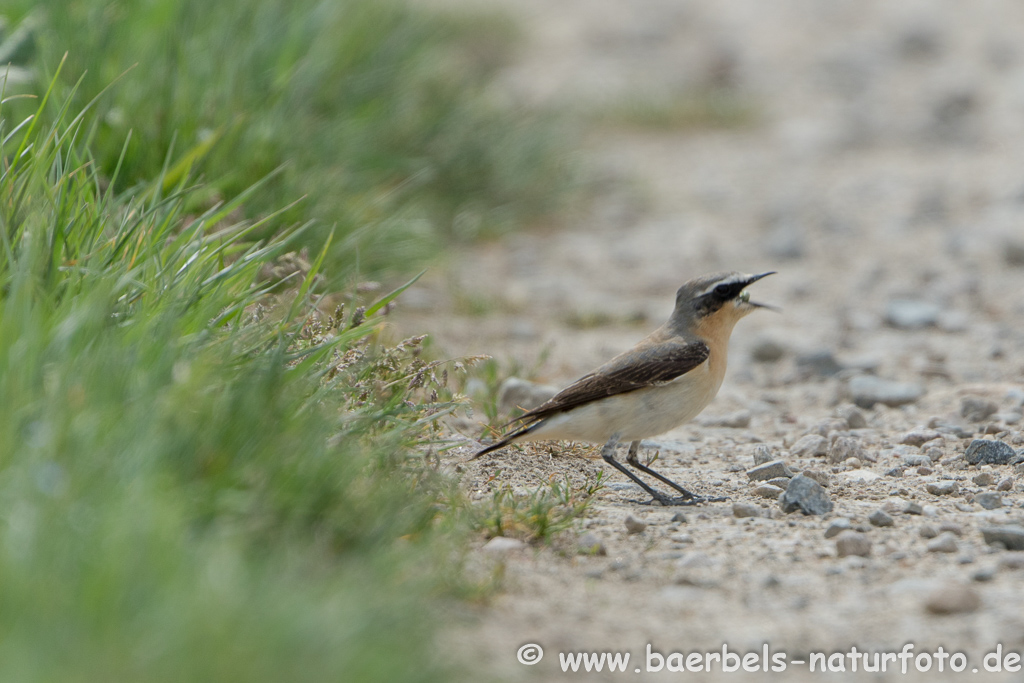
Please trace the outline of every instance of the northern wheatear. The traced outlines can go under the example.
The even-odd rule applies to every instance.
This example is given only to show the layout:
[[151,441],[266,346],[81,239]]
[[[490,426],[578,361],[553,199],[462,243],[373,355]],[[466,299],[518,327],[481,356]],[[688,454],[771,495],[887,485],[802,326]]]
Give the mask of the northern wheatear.
[[[751,275],[730,272],[704,276],[689,281],[677,290],[675,309],[668,322],[627,351],[587,374],[541,405],[508,423],[523,422],[522,426],[477,453],[474,458],[516,442],[561,439],[604,443],[601,458],[629,477],[662,504],[694,504],[704,500],[638,461],[637,455],[641,439],[664,433],[697,416],[717,394],[726,372],[728,341],[736,321],[757,308],[773,308],[750,300],[746,287],[773,272]],[[683,495],[674,499],[652,488],[615,459],[615,450],[620,441],[630,441],[627,464],[658,479]]]

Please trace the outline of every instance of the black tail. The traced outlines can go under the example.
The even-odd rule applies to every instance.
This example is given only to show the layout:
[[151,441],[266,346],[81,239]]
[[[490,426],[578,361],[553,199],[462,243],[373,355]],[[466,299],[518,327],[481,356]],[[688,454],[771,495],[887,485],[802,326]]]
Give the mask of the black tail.
[[485,454],[499,449],[507,445],[520,436],[529,433],[541,425],[543,421],[537,421],[520,428],[506,435],[499,440],[481,450],[471,457],[470,460],[474,460]]

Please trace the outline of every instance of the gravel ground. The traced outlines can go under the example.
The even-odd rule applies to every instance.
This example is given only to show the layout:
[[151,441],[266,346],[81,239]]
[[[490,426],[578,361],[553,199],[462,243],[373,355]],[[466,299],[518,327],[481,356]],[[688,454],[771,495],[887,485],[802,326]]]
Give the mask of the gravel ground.
[[[662,95],[684,99],[714,86],[738,94],[758,112],[749,126],[645,129],[610,123],[588,135],[586,155],[601,187],[595,200],[565,227],[526,232],[460,253],[407,296],[395,319],[400,328],[427,332],[448,355],[491,354],[507,366],[538,367],[536,380],[561,387],[629,346],[668,317],[676,288],[690,277],[715,270],[780,271],[756,285],[757,299],[782,306],[782,315],[759,311],[737,325],[723,390],[701,418],[649,443],[664,474],[701,493],[729,499],[690,509],[645,506],[642,492],[614,471],[581,527],[550,546],[481,550],[480,565],[504,564],[504,588],[492,602],[452,628],[451,648],[480,671],[513,680],[636,679],[647,642],[659,651],[760,651],[764,643],[795,660],[814,651],[897,651],[911,641],[917,653],[943,648],[969,654],[968,674],[991,649],[1024,652],[1024,550],[986,542],[983,528],[1024,524],[1024,424],[1024,5],[1010,0],[935,2],[593,0],[507,0],[502,4],[523,20],[529,44],[501,86],[519,100],[591,110]],[[469,440],[446,457],[472,495],[486,496],[492,475],[517,486],[537,487],[554,473],[579,478],[602,468],[596,447],[545,443],[463,462],[476,446]],[[822,516],[783,512],[776,497],[791,481],[750,479],[756,461],[778,460],[821,483],[833,509]],[[631,651],[628,673],[562,674],[558,651]],[[535,667],[518,664],[515,651],[524,643],[540,643],[548,655]],[[971,464],[967,453],[976,439],[987,439],[969,452],[1009,464]],[[578,553],[573,543],[602,544],[606,554]],[[816,678],[803,666],[791,665],[788,679]],[[916,680],[892,672],[871,680]],[[743,677],[662,672],[659,676]]]

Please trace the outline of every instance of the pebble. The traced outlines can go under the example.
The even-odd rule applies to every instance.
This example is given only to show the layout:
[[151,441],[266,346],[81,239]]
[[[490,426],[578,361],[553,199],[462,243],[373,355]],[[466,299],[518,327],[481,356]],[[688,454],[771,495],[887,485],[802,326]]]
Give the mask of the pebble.
[[747,410],[742,410],[722,415],[705,417],[700,420],[700,425],[708,427],[739,428],[745,428],[749,426],[752,418],[751,412]]
[[1000,567],[1012,570],[1024,569],[1024,552],[1018,551],[1008,551],[1001,556],[999,562]]
[[774,486],[778,487],[784,490],[788,485],[789,481],[791,477],[778,477],[766,481],[765,483]]
[[1000,542],[1007,550],[1024,550],[1024,527],[1017,525],[1003,525],[999,526],[982,527],[981,532],[986,543],[990,545]]
[[603,556],[607,556],[607,550],[600,538],[593,533],[587,532],[580,536],[577,542],[579,551],[584,554]]
[[933,461],[937,461],[942,458],[943,452],[940,448],[932,446],[925,451],[924,455]]
[[956,493],[959,489],[957,482],[953,481],[940,481],[928,483],[926,486],[927,491],[935,495],[948,495]]
[[836,416],[845,420],[851,429],[862,429],[867,427],[867,421],[863,413],[855,406],[851,404],[845,404],[836,408],[835,413]]
[[941,437],[940,432],[930,429],[916,429],[904,434],[901,438],[900,443],[919,447],[930,441]]
[[848,423],[844,420],[840,418],[829,418],[819,422],[812,427],[812,432],[827,437],[836,432],[845,432],[850,429]]
[[1014,411],[1006,411],[1004,412],[999,412],[993,415],[993,419],[1008,425],[1017,425],[1024,417],[1020,412]]
[[981,422],[998,411],[999,407],[996,403],[990,400],[978,397],[966,396],[961,399],[960,412],[961,416],[971,422]]
[[902,329],[918,329],[933,326],[937,323],[941,312],[940,307],[935,304],[918,300],[902,299],[894,299],[889,301],[886,306],[884,318],[887,324]]
[[733,516],[737,518],[758,517],[762,516],[762,509],[758,506],[750,503],[742,502],[738,502],[733,504],[732,508]]
[[517,539],[502,536],[498,536],[493,538],[484,545],[482,549],[487,552],[498,553],[504,553],[524,548],[528,545],[524,542]]
[[825,349],[823,350],[813,351],[797,355],[795,360],[797,369],[803,376],[831,377],[843,370],[843,366],[838,363],[831,351]]
[[957,552],[958,546],[955,535],[950,532],[943,532],[935,538],[927,543],[927,552],[953,553]]
[[926,524],[920,527],[918,532],[921,537],[928,539],[935,538],[938,534],[937,530],[933,526]]
[[684,544],[688,544],[693,543],[694,540],[691,534],[675,534],[670,537],[670,540],[676,543]]
[[779,499],[780,508],[787,514],[799,509],[806,515],[819,515],[829,513],[833,508],[833,504],[827,493],[816,480],[801,474],[790,480],[787,489]]
[[768,462],[757,466],[747,471],[746,474],[751,481],[765,481],[781,477],[790,478],[794,476],[793,472],[790,470],[783,460],[779,459]]
[[518,409],[529,410],[540,405],[553,396],[560,390],[555,386],[539,384],[515,377],[510,377],[501,384],[498,394],[498,407],[500,412],[504,414],[510,414]]
[[834,519],[830,522],[824,533],[826,539],[835,537],[844,531],[851,529],[851,523],[849,519],[844,517]]
[[750,351],[751,357],[755,362],[766,363],[775,362],[780,360],[787,354],[787,347],[776,339],[766,335],[760,335],[755,339]]
[[828,441],[825,437],[818,434],[808,434],[799,439],[790,449],[791,454],[796,457],[807,457],[822,456],[826,454],[828,449]]
[[923,510],[922,506],[918,503],[914,501],[909,501],[906,505],[903,510],[904,514],[919,515],[923,514]]
[[642,533],[647,528],[647,524],[631,515],[628,515],[624,521],[625,526],[628,534],[632,535]]
[[959,537],[963,535],[963,530],[956,522],[950,521],[944,521],[939,524],[938,533],[949,532]]
[[808,469],[801,474],[814,480],[824,487],[829,487],[831,483],[831,475],[825,472],[819,471],[821,470]]
[[894,519],[884,509],[877,509],[869,515],[868,520],[873,526],[880,527],[889,527],[894,526]]
[[846,481],[850,482],[865,483],[870,483],[879,479],[881,479],[881,475],[867,469],[857,469],[843,472],[837,475]]
[[925,601],[925,609],[932,614],[943,615],[975,612],[981,605],[981,599],[977,592],[967,585],[956,583],[947,583],[937,588],[928,595]]
[[1001,495],[995,492],[982,492],[974,495],[974,501],[979,504],[982,508],[989,510],[996,509],[1002,507],[1003,503]]
[[902,461],[906,466],[911,467],[929,466],[933,463],[928,456],[920,454],[904,455]]
[[853,469],[862,469],[862,464],[861,460],[855,457],[849,457],[842,462],[847,467]]
[[935,429],[941,433],[947,433],[960,438],[968,438],[972,436],[973,432],[960,425],[946,420],[940,417],[931,417],[927,424],[929,428]]
[[827,453],[827,461],[834,464],[843,462],[852,457],[861,460],[867,459],[865,452],[858,441],[851,437],[842,436],[837,438],[829,447]]
[[673,522],[685,524],[688,520],[685,514],[681,512],[676,512],[672,517],[670,521]]
[[886,380],[870,375],[860,375],[851,379],[849,383],[849,389],[855,404],[862,408],[870,408],[879,403],[892,407],[913,403],[924,395],[924,389],[920,384],[899,382]]
[[870,555],[872,543],[866,535],[857,531],[851,530],[844,530],[836,538],[836,544],[837,552],[839,557],[855,556],[866,557]]
[[996,489],[998,491],[1011,491],[1013,487],[1014,481],[1013,477],[1006,477],[997,484]]
[[773,461],[775,459],[770,448],[763,444],[759,444],[754,447],[753,455],[755,466],[761,465]]
[[784,491],[784,488],[769,484],[763,484],[756,487],[754,491],[755,495],[764,498],[772,500],[777,500]]
[[982,464],[1005,465],[1010,464],[1015,460],[1017,455],[1013,448],[1004,442],[986,439],[973,439],[967,449],[964,456],[969,464]]
[[988,486],[994,484],[997,478],[995,474],[991,472],[986,471],[975,475],[972,479],[973,483],[979,486]]
[[972,580],[979,582],[987,582],[993,580],[996,574],[996,567],[980,567],[973,572],[971,576]]

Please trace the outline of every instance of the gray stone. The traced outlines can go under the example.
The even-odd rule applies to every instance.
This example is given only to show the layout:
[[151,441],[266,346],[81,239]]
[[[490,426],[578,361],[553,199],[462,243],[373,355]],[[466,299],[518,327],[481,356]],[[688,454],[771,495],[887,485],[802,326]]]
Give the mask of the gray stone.
[[787,351],[786,346],[774,338],[766,335],[760,335],[755,339],[750,352],[752,360],[756,362],[767,363],[779,361],[786,355]]
[[819,515],[829,513],[833,508],[833,504],[827,493],[817,481],[801,474],[791,479],[785,492],[779,499],[781,509],[787,514],[799,509],[806,515]]
[[982,508],[990,510],[1002,507],[1003,503],[1001,495],[995,492],[982,492],[975,495],[974,499]]
[[925,609],[932,614],[943,615],[975,612],[981,605],[981,599],[977,592],[966,585],[957,583],[949,583],[937,588],[928,595],[925,601]]
[[963,535],[963,531],[959,524],[955,522],[946,520],[940,523],[938,527],[938,533],[949,532],[959,537]]
[[765,483],[774,486],[778,487],[784,490],[788,485],[791,477],[777,477],[766,481]]
[[941,437],[941,434],[937,431],[929,429],[915,429],[903,435],[899,443],[919,447],[930,441]]
[[864,415],[856,406],[849,404],[845,404],[836,408],[835,415],[840,418],[845,420],[851,429],[862,429],[867,427],[867,421]]
[[844,531],[851,529],[851,523],[849,519],[844,517],[834,519],[830,522],[824,533],[826,539],[835,537]]
[[751,481],[765,481],[780,477],[790,478],[794,476],[792,471],[788,467],[783,460],[775,460],[757,466],[747,471],[746,474]]
[[814,480],[824,487],[829,487],[831,483],[832,479],[831,475],[825,472],[818,470],[810,469],[805,471],[801,474]]
[[927,552],[955,553],[958,549],[958,544],[955,535],[949,532],[943,532],[926,544]]
[[836,538],[836,544],[837,552],[839,557],[855,556],[866,557],[870,555],[872,543],[866,535],[857,531],[851,530],[847,530],[841,532]]
[[889,527],[894,526],[894,519],[884,509],[877,509],[869,515],[868,520],[873,526],[880,527]]
[[974,433],[963,426],[943,419],[939,417],[931,417],[928,422],[928,427],[934,429],[942,433],[947,433],[960,438],[970,438]]
[[972,580],[979,582],[987,582],[993,580],[996,574],[996,568],[989,566],[987,567],[980,567],[973,572],[971,576]]
[[501,384],[498,394],[498,407],[500,412],[507,415],[520,410],[529,410],[540,405],[553,396],[559,391],[557,387],[539,384],[515,377],[510,377]]
[[857,439],[850,437],[842,436],[835,439],[829,447],[827,453],[827,462],[835,464],[843,462],[850,458],[853,458],[859,461],[868,459],[867,455]]
[[997,543],[1001,543],[1006,549],[1013,550],[1024,550],[1024,527],[1017,525],[1003,525],[997,526],[984,527],[981,530],[985,542],[990,545]]
[[1008,551],[1001,556],[999,562],[1000,567],[1011,570],[1017,570],[1024,569],[1024,552],[1020,551]]
[[989,486],[993,484],[998,480],[995,474],[991,472],[986,471],[975,475],[972,479],[973,483],[979,486]]
[[906,299],[895,299],[888,302],[885,311],[885,320],[889,325],[903,329],[918,329],[932,326],[936,324],[942,311],[938,305],[923,301]]
[[918,503],[914,501],[909,501],[906,505],[902,511],[906,514],[919,515],[923,514],[923,510],[922,506]]
[[790,452],[796,457],[807,457],[822,456],[826,454],[828,447],[828,440],[823,436],[816,434],[808,434],[801,438],[790,448]]
[[1013,477],[1006,477],[1000,481],[996,487],[996,491],[1002,491],[1004,492],[1011,491],[1013,487],[1014,481]]
[[702,426],[711,427],[738,428],[744,428],[749,426],[752,416],[750,411],[746,410],[742,410],[722,415],[704,417],[699,421]]
[[756,487],[754,491],[755,495],[764,498],[772,500],[777,500],[784,491],[785,490],[775,485],[767,484],[763,484]]
[[504,553],[520,549],[525,548],[527,544],[520,540],[502,536],[498,536],[493,538],[484,545],[482,549],[487,552],[498,553]]
[[631,515],[628,515],[624,521],[625,526],[628,534],[632,535],[642,533],[647,527],[646,523],[637,519]]
[[738,502],[733,504],[732,508],[733,516],[737,518],[758,517],[762,516],[762,509],[758,506],[750,503],[742,502]]
[[673,516],[670,521],[673,522],[685,524],[688,520],[685,514],[681,512],[676,512]]
[[862,408],[870,408],[879,403],[892,407],[898,406],[915,402],[924,395],[924,388],[919,384],[899,382],[886,380],[870,375],[860,375],[851,379],[849,383],[849,389],[855,404]]
[[594,533],[588,532],[581,535],[578,539],[577,543],[580,553],[591,555],[607,556],[607,550],[602,541]]
[[923,538],[930,539],[935,538],[938,534],[937,530],[933,526],[928,524],[925,524],[920,527],[918,531],[919,535]]
[[775,459],[770,448],[763,444],[759,444],[754,447],[753,455],[755,466],[762,465]]
[[986,439],[974,439],[968,447],[965,453],[965,459],[971,464],[1007,465],[1016,461],[1017,455],[1013,448],[1004,442]]
[[798,372],[807,377],[831,377],[837,374],[844,368],[838,362],[830,350],[818,350],[799,354],[796,358],[796,365]]
[[926,484],[926,490],[934,495],[950,495],[955,493],[960,489],[956,481],[940,481]]
[[998,412],[992,416],[995,421],[1008,425],[1015,425],[1021,422],[1023,416],[1020,412],[1014,411],[1001,411],[1003,412]]
[[931,459],[927,456],[922,454],[915,454],[913,455],[907,455],[903,456],[902,461],[907,467],[913,467],[930,466],[932,463]]
[[961,399],[960,412],[961,416],[970,421],[975,423],[983,421],[998,411],[998,405],[994,402],[990,400],[978,397],[970,396],[966,396]]

